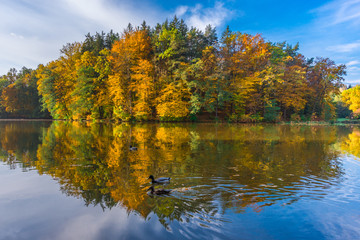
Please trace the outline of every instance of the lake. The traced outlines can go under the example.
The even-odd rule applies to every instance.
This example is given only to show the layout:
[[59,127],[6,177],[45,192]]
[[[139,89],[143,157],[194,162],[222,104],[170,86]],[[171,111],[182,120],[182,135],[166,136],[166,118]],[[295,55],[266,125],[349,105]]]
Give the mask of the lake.
[[[0,129],[0,239],[195,239],[360,239],[360,128],[355,126],[302,126],[280,125],[192,124],[172,123],[155,124],[106,124],[69,122],[1,121]],[[169,185],[155,186],[155,190],[163,188],[173,190],[169,195],[155,196],[146,191],[151,186],[149,178],[150,173],[156,177],[172,177]],[[138,151],[129,151],[129,145],[137,146]]]

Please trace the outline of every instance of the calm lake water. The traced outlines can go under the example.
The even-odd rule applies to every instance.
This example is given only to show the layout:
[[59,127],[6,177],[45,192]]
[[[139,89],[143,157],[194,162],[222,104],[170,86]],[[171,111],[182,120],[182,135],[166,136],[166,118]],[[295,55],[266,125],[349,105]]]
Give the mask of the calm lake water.
[[[55,122],[0,122],[0,239],[208,239],[360,239],[360,131],[359,127],[323,126],[232,125],[226,124],[122,124],[116,125]],[[169,196],[152,196],[146,191],[151,184],[147,178],[151,174],[157,177],[171,177],[171,183],[163,187],[173,190]],[[129,144],[137,146],[139,151],[129,151]]]

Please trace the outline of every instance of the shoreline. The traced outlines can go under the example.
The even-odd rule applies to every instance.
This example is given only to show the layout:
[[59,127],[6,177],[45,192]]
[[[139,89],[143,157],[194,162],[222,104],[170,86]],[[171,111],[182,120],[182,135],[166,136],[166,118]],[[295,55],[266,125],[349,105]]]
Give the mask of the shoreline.
[[0,121],[57,121],[59,120],[53,119],[0,119]]
[[[135,122],[129,121],[124,121],[119,123],[135,123],[133,124],[139,123],[143,124],[144,123],[214,123],[221,124],[225,123],[230,124],[246,124],[259,125],[263,124],[286,125],[295,125],[301,126],[306,125],[310,126],[321,125],[360,125],[360,118],[359,120],[331,121],[316,121],[294,122],[239,122],[217,121],[207,120],[209,121],[173,121],[175,122],[167,121],[149,121],[141,122],[133,121]],[[34,121],[43,122],[62,121],[73,122],[84,122],[105,123],[116,123],[116,121],[104,119],[94,120],[96,121],[90,120],[76,120],[56,119],[0,119],[0,122],[30,122]]]

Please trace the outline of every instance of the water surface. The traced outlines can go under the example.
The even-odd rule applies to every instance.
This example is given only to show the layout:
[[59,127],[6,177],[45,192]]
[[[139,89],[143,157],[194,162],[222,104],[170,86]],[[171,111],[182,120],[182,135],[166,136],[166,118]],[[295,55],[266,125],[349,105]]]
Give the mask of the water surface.
[[[116,125],[55,122],[0,122],[0,213],[0,239],[147,239],[151,238],[164,239],[360,239],[360,131],[358,127],[317,126],[239,125],[217,124],[122,124]],[[163,187],[174,190],[169,196],[152,196],[146,192],[150,185],[148,178],[151,173],[154,177],[171,176],[171,183]],[[139,151],[129,151],[129,145],[136,145]]]

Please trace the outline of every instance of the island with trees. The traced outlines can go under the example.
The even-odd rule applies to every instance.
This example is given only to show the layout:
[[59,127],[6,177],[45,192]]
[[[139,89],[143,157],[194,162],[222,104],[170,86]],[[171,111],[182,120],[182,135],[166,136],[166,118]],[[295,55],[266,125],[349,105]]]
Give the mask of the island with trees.
[[215,28],[209,26],[203,31],[193,27],[188,27],[183,20],[176,17],[150,28],[145,22],[140,26],[134,27],[130,24],[122,33],[105,33],[87,34],[84,41],[66,44],[60,51],[60,57],[50,62],[38,65],[36,69],[23,68],[19,71],[12,69],[0,78],[0,118],[45,118],[75,120],[97,120],[104,119],[118,121],[198,121],[263,122],[324,120],[329,121],[339,116],[339,109],[346,110],[347,117],[358,117],[360,112],[359,95],[360,87],[347,88],[343,85],[346,65],[336,65],[334,61],[327,58],[307,58],[299,52],[299,43],[293,46],[285,42],[275,43],[266,40],[260,34],[254,35],[231,31],[228,26],[219,38]]

